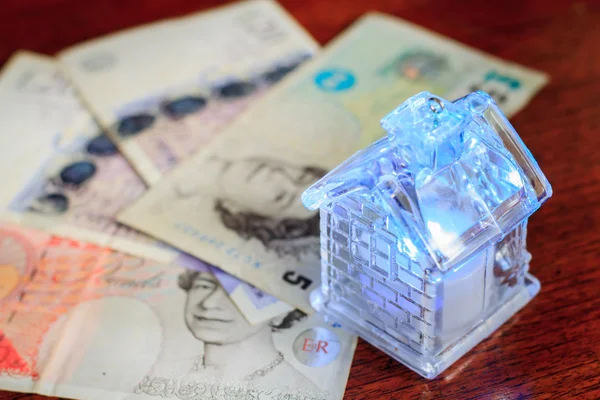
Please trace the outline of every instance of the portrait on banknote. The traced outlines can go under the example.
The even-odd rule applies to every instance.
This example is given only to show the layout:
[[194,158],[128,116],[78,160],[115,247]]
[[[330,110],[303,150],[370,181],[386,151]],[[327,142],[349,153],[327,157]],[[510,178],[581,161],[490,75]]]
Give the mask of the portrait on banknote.
[[[291,386],[306,388],[315,387],[312,383],[287,362],[283,353],[276,348],[272,336],[274,332],[280,332],[290,328],[298,321],[306,317],[301,311],[295,310],[263,323],[254,325],[249,324],[224,291],[211,273],[198,271],[186,270],[179,275],[178,285],[187,295],[184,307],[184,317],[186,325],[191,334],[203,344],[203,355],[196,360],[190,372],[202,375],[211,375],[224,370],[235,370],[245,382],[256,382],[259,386],[272,387],[278,382],[285,382]],[[250,357],[243,357],[248,352],[252,353]],[[235,353],[238,357],[232,358]]]
[[[177,241],[179,247],[272,295],[284,300],[307,313],[313,312],[306,300],[309,292],[319,284],[319,229],[320,221],[318,212],[307,210],[300,201],[300,193],[327,173],[332,151],[351,145],[360,135],[360,127],[355,121],[341,118],[349,113],[334,103],[320,102],[319,107],[327,111],[327,115],[313,115],[313,106],[303,97],[282,101],[278,106],[283,113],[272,113],[265,107],[256,109],[237,120],[221,135],[170,173],[154,190],[157,195],[144,197],[117,217],[119,221],[155,235],[168,242]],[[288,293],[290,288],[297,294],[293,301],[280,291]],[[251,124],[260,120],[270,128],[266,130]],[[291,125],[287,116],[291,113],[296,117]],[[235,128],[236,138],[232,138],[231,128]],[[259,130],[265,134],[267,138],[258,137]],[[349,136],[353,140],[339,140]]]
[[302,166],[272,157],[250,157],[242,159],[226,159],[220,156],[214,155],[208,159],[204,166],[204,178],[186,180],[177,183],[174,188],[176,194],[180,199],[197,198],[209,193],[212,203],[212,209],[223,227],[233,232],[243,240],[249,241],[255,240],[261,243],[265,250],[281,256],[288,255],[298,259],[307,252],[318,253],[319,215],[315,212],[309,212],[302,207],[298,207],[297,200],[303,189],[318,180],[327,173],[324,169],[310,165]]
[[0,355],[0,387],[21,391],[34,391],[72,398],[111,398],[115,396],[187,398],[194,392],[197,398],[231,399],[232,392],[244,399],[252,395],[267,399],[303,399],[320,400],[341,398],[357,340],[337,324],[325,322],[320,315],[309,316],[297,310],[289,311],[255,324],[249,324],[206,265],[191,270],[128,256],[100,247],[18,227],[0,225]]

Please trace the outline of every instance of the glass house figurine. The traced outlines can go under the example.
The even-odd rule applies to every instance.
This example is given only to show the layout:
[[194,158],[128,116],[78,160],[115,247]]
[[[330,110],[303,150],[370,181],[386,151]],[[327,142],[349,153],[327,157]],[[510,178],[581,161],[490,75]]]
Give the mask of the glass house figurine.
[[305,191],[301,199],[308,209],[320,209],[322,285],[311,294],[311,302],[316,309],[330,315],[380,349],[426,378],[435,377],[505,322],[536,295],[540,288],[539,281],[527,272],[531,255],[526,250],[527,219],[552,193],[551,187],[535,160],[511,125],[490,96],[479,90],[451,103],[427,92],[415,95],[382,119],[381,124],[388,134],[351,157]]

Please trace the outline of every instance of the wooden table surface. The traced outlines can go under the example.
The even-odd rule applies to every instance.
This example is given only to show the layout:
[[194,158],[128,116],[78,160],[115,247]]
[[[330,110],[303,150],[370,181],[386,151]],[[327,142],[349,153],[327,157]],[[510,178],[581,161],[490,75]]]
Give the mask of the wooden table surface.
[[[528,247],[533,256],[531,271],[542,283],[541,293],[519,313],[435,380],[425,380],[364,342],[360,342],[354,359],[346,393],[347,399],[600,399],[600,242],[600,4],[589,1],[536,0],[474,1],[408,0],[280,0],[320,43],[325,44],[367,10],[377,10],[396,15],[498,56],[549,73],[552,82],[511,121],[538,161],[554,189],[554,196],[530,219]],[[49,54],[80,41],[138,24],[199,10],[220,4],[217,0],[109,0],[96,1],[65,0],[3,0],[0,13],[0,62],[4,62],[15,49],[24,48]],[[0,392],[0,399],[40,399],[44,396]]]

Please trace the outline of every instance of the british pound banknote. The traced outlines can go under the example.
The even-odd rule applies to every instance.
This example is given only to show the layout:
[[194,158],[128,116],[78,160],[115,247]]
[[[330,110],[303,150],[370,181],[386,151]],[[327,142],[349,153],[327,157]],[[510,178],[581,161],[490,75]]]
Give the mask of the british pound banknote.
[[164,174],[208,142],[244,109],[259,98],[291,71],[317,51],[319,45],[273,0],[251,0],[220,7],[209,11],[149,25],[85,42],[63,51],[58,55],[63,66],[87,104],[122,152],[147,184],[153,184]]
[[146,232],[198,257],[304,311],[310,312],[309,294],[320,282],[319,215],[305,209],[299,200],[302,191],[351,155],[383,135],[379,120],[411,95],[426,90],[446,98],[457,98],[475,90],[484,90],[492,94],[507,115],[512,115],[526,105],[548,79],[544,74],[502,60],[468,47],[404,21],[380,14],[368,14],[330,44],[323,52],[236,120],[220,135],[148,192],[142,199],[119,216],[120,221]]
[[257,325],[249,325],[208,270],[201,267],[191,270],[128,256],[100,247],[14,226],[3,224],[0,228],[0,389],[73,398],[100,399],[257,399],[315,400],[342,399],[357,339],[346,332],[336,323],[326,323],[319,315],[307,316],[295,309]]
[[4,179],[0,196],[0,206],[6,217],[16,222],[66,236],[113,248],[121,251],[167,263],[176,260],[180,253],[161,242],[115,221],[117,212],[131,204],[145,192],[146,186],[116,147],[80,102],[73,88],[60,72],[57,64],[52,58],[27,52],[21,52],[14,55],[4,68],[0,80],[0,129],[11,134],[0,135],[1,147],[4,151],[0,166]]
[[[108,137],[78,100],[72,87],[59,71],[56,63],[52,58],[28,52],[20,52],[11,58],[0,77],[0,126],[3,131],[14,133],[0,138],[5,155],[0,161],[0,170],[5,177],[0,205],[6,217],[15,222],[45,230],[52,233],[108,247],[130,254],[163,262],[187,266],[191,258],[153,238],[117,222],[116,213],[137,199],[146,189],[145,185]],[[222,272],[218,276],[227,282],[226,288],[231,288],[232,301],[242,308],[252,323],[259,323],[292,308],[288,305]]]

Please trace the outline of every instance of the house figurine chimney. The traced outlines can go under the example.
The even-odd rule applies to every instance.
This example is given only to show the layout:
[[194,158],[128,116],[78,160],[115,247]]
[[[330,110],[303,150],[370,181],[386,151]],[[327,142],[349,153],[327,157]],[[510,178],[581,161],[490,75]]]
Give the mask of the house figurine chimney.
[[551,194],[551,187],[531,154],[491,97],[479,90],[451,103],[426,91],[415,95],[382,119],[381,124],[388,134],[351,157],[305,191],[301,199],[308,209],[320,209],[322,281],[320,288],[311,294],[311,302],[316,309],[334,318],[372,344],[426,378],[434,378],[506,321],[535,296],[541,288],[538,280],[528,273],[530,256],[526,249],[527,219]]

